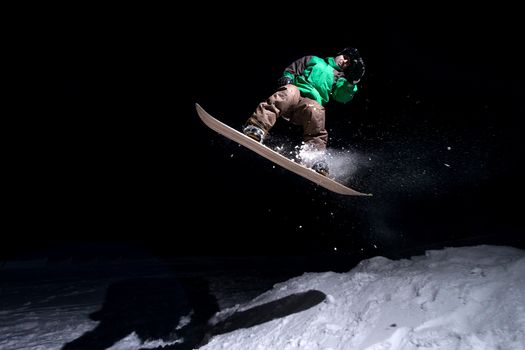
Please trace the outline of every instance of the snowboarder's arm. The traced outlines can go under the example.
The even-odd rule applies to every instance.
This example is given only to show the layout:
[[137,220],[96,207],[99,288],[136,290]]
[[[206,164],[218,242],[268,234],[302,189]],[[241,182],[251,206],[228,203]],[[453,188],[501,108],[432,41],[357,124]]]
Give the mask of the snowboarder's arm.
[[346,78],[342,77],[337,80],[334,89],[332,93],[332,98],[336,101],[342,103],[346,103],[352,100],[354,96],[358,89],[356,85],[350,83]]
[[313,56],[305,56],[295,61],[287,67],[284,71],[283,76],[286,77],[291,78],[293,82],[294,77],[302,74],[306,68],[309,62]]

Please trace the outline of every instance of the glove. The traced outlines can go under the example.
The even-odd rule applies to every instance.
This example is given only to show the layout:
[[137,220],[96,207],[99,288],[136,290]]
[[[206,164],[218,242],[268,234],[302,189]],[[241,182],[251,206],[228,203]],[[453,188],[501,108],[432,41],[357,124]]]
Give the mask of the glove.
[[283,77],[279,78],[277,82],[279,87],[289,84],[291,84],[293,81],[293,79],[287,76],[281,76]]
[[356,84],[360,81],[363,76],[365,72],[365,67],[364,62],[361,57],[357,59],[353,59],[351,65],[345,69],[344,74],[348,81],[355,85]]

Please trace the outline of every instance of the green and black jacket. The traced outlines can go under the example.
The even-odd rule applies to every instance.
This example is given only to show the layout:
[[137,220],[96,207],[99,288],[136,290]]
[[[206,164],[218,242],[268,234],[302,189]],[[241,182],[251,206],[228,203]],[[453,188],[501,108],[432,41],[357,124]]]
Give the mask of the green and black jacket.
[[297,60],[285,69],[283,75],[293,79],[293,83],[300,91],[302,96],[313,99],[324,106],[331,98],[337,102],[344,103],[351,101],[358,88],[347,80],[340,68],[336,63],[333,57],[321,58],[314,56],[306,56]]

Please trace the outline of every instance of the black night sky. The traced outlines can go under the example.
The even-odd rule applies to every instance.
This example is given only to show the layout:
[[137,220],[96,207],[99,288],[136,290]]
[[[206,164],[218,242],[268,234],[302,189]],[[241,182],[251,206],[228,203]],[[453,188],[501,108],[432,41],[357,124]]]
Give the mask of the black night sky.
[[[524,248],[522,210],[524,87],[522,43],[515,20],[508,15],[497,18],[498,25],[482,16],[436,15],[430,10],[412,15],[371,16],[357,20],[334,14],[328,23],[308,23],[308,19],[264,21],[254,15],[205,21],[194,14],[175,14],[160,10],[113,14],[99,18],[74,12],[65,20],[49,23],[51,34],[43,35],[36,68],[45,80],[39,87],[52,95],[48,111],[27,129],[29,144],[22,146],[19,195],[12,206],[16,222],[1,252],[4,257],[23,257],[70,244],[88,249],[97,244],[126,245],[162,256],[197,255],[335,255],[399,257],[432,248],[477,244],[503,244]],[[239,128],[259,102],[271,94],[285,66],[303,55],[331,56],[346,46],[357,46],[368,68],[355,100],[345,106],[331,104],[326,109],[331,148],[347,147],[363,158],[358,171],[347,185],[375,195],[370,198],[347,197],[331,193],[274,165],[208,129],[196,116],[195,102],[232,127]],[[276,126],[275,132],[297,137],[299,133],[285,123]]]

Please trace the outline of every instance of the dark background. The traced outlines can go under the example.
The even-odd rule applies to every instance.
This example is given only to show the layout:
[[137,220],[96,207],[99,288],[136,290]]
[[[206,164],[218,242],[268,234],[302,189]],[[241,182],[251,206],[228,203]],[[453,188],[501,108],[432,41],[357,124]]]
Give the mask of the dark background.
[[[44,21],[46,30],[32,32],[35,45],[28,63],[35,72],[33,92],[49,96],[36,116],[24,119],[26,142],[18,142],[15,195],[7,215],[15,223],[5,233],[1,254],[8,258],[25,257],[75,246],[71,254],[98,255],[95,245],[124,246],[162,256],[201,255],[273,255],[404,256],[432,248],[473,244],[502,244],[524,247],[521,201],[523,197],[523,58],[517,20],[511,11],[477,13],[429,9],[383,15],[331,8],[328,14],[298,11],[291,16],[279,11],[256,10],[236,15],[214,15],[206,20],[196,7],[190,10],[134,8],[115,11],[72,9],[58,19]],[[368,68],[354,101],[344,106],[332,104],[326,108],[331,148],[347,147],[360,156],[359,169],[347,185],[375,195],[371,198],[347,197],[329,192],[278,167],[208,129],[198,118],[193,105],[197,102],[217,118],[238,129],[260,102],[272,93],[285,66],[303,55],[333,56],[345,46],[359,47]],[[298,131],[283,124],[275,129],[296,138]]]

